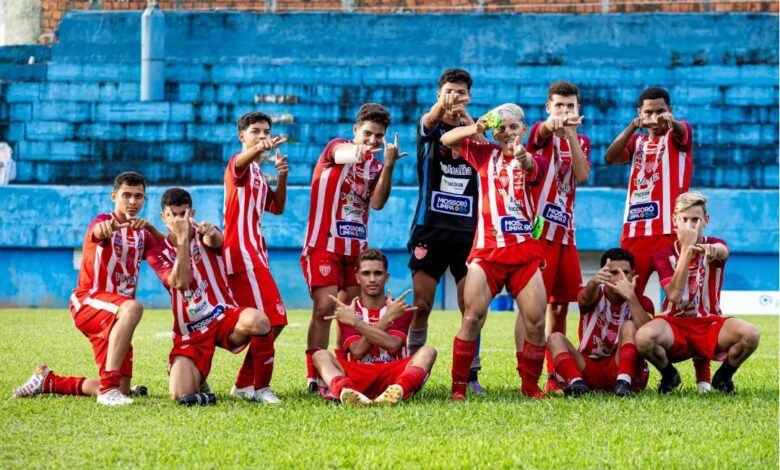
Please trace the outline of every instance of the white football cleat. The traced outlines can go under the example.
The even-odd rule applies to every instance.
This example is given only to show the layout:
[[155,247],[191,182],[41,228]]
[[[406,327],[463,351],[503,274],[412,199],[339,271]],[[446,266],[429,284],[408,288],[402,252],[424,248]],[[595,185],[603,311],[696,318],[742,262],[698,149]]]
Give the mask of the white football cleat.
[[711,383],[707,382],[697,382],[696,386],[697,388],[697,392],[703,394],[709,393],[712,389]]
[[111,389],[107,391],[98,395],[97,398],[97,403],[108,406],[122,406],[132,404],[133,400],[124,395],[119,389]]
[[340,394],[340,400],[344,405],[352,407],[360,407],[371,406],[374,402],[363,394],[353,389],[347,388],[343,388]]
[[27,398],[35,396],[41,393],[43,389],[43,384],[47,376],[51,373],[51,369],[46,364],[41,364],[34,372],[32,376],[24,383],[12,392],[12,398]]
[[280,403],[280,400],[275,393],[275,391],[270,387],[267,387],[255,390],[253,399],[260,402],[265,403],[272,404],[276,404]]
[[242,388],[237,388],[234,384],[229,394],[234,397],[249,400],[254,400],[255,390],[253,386],[244,387]]
[[403,397],[404,393],[402,387],[397,384],[392,384],[380,395],[374,399],[374,403],[377,404],[389,406],[393,406],[397,404]]

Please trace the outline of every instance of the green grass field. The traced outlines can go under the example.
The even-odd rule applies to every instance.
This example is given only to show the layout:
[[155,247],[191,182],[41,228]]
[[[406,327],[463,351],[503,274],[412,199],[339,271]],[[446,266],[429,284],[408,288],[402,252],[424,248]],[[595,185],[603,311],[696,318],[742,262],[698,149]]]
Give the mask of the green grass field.
[[[450,312],[433,313],[429,343],[441,352],[430,382],[419,395],[395,408],[346,409],[305,393],[303,352],[309,312],[291,311],[291,324],[278,341],[274,386],[284,403],[274,406],[240,402],[227,395],[242,358],[218,350],[209,382],[220,400],[215,407],[183,408],[168,400],[166,367],[172,316],[164,311],[148,311],[135,334],[135,382],[147,385],[152,395],[120,409],[99,408],[93,398],[45,396],[22,400],[9,400],[12,389],[26,379],[39,362],[46,362],[59,374],[95,376],[96,371],[88,342],[73,326],[67,310],[0,310],[0,363],[3,371],[0,381],[0,468],[113,466],[203,468],[269,467],[452,468],[480,467],[569,468],[778,468],[778,318],[752,317],[763,333],[760,348],[735,376],[738,396],[696,395],[691,364],[680,364],[683,381],[681,390],[663,398],[655,392],[659,374],[652,372],[649,390],[627,401],[604,395],[576,399],[556,398],[537,402],[520,397],[511,332],[514,319],[512,314],[491,314],[482,335],[483,381],[488,393],[460,405],[449,402],[451,344],[460,316]],[[575,331],[574,315],[570,315],[570,331]]]

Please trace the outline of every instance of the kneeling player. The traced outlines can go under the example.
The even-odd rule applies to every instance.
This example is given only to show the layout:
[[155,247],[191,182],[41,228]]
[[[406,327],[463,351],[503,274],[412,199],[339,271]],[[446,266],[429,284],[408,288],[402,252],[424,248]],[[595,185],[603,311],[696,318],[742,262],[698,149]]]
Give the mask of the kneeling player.
[[388,277],[386,256],[379,250],[367,249],[358,256],[356,268],[360,294],[349,306],[332,297],[337,309],[327,320],[337,319],[342,339],[341,347],[346,353],[346,359],[337,358],[326,350],[319,350],[313,356],[314,367],[334,395],[347,405],[362,406],[374,403],[391,405],[409,397],[421,388],[436,359],[437,351],[430,346],[423,346],[412,356],[407,356],[406,339],[414,311],[403,299],[409,291],[395,299],[385,297],[385,287]]
[[[173,347],[169,357],[170,368],[169,391],[170,397],[186,405],[215,403],[215,395],[208,393],[197,393],[209,374],[216,345],[237,354],[251,343],[250,351],[256,364],[262,364],[273,355],[272,343],[263,340],[263,336],[270,334],[271,328],[268,318],[256,309],[237,307],[227,283],[222,256],[223,235],[209,222],[195,224],[191,195],[183,189],[171,188],[162,195],[161,217],[169,231],[168,237],[148,255],[147,260],[170,293],[175,320]],[[255,368],[255,381],[260,381],[261,370]]]
[[681,383],[680,375],[672,363],[695,357],[723,361],[722,365],[712,378],[712,387],[726,394],[736,393],[732,378],[738,367],[757,349],[760,334],[757,327],[745,321],[721,316],[719,301],[726,261],[729,255],[729,249],[724,241],[702,235],[702,231],[709,223],[705,196],[697,192],[682,193],[675,201],[675,220],[678,241],[657,251],[654,260],[666,298],[664,302],[664,315],[648,323],[637,332],[636,342],[640,352],[663,374],[657,391],[662,394],[670,392]]
[[639,360],[634,340],[636,329],[651,320],[654,309],[651,299],[635,293],[636,280],[633,255],[624,249],[616,248],[605,251],[601,259],[601,268],[580,292],[578,302],[581,314],[579,328],[580,347],[576,349],[563,333],[552,333],[547,340],[547,346],[553,358],[556,373],[564,379],[567,395],[578,395],[596,390],[613,390],[618,396],[625,397],[636,391],[643,390],[647,383],[648,372],[643,360]]

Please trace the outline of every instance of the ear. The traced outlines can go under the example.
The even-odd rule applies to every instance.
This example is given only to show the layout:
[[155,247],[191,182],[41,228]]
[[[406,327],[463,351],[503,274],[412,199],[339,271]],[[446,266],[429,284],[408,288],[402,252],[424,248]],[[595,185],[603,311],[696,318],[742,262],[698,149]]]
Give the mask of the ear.
[[549,114],[551,114],[550,106],[550,102],[548,100],[545,105],[545,111]]
[[159,214],[160,218],[163,222],[165,222],[164,211],[161,210]]
[[116,191],[112,190],[110,194],[110,198],[112,202],[116,202]]

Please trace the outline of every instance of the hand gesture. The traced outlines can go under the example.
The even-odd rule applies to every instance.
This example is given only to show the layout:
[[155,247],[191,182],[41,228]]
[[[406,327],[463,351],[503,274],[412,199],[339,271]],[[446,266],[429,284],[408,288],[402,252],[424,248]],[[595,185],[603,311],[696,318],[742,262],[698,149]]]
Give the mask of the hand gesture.
[[114,232],[122,228],[130,226],[130,222],[120,223],[113,218],[111,219],[100,222],[96,224],[93,230],[94,235],[99,239],[103,240],[111,237]]
[[605,285],[610,283],[612,276],[610,270],[610,264],[611,260],[607,258],[605,265],[595,274],[594,278],[599,285]]
[[408,152],[399,153],[398,144],[398,134],[397,131],[394,135],[394,140],[392,144],[388,144],[386,140],[384,140],[384,165],[393,165],[398,159],[402,158],[408,154]]
[[518,162],[523,170],[527,170],[533,167],[533,158],[530,153],[526,150],[522,144],[522,137],[523,136],[519,135],[515,137],[513,144],[513,151],[514,157]]
[[357,144],[354,149],[355,153],[355,159],[357,164],[361,164],[365,162],[368,158],[369,154],[374,154],[378,153],[381,149],[380,148],[376,148],[366,144]]
[[283,136],[275,136],[269,139],[264,139],[260,141],[255,145],[255,149],[260,152],[269,151],[275,149],[284,143],[289,139]]
[[[694,247],[697,243],[701,233],[702,223],[700,219],[693,228],[689,228],[689,226],[678,219],[676,228],[679,240],[683,248],[689,248]],[[700,252],[702,250],[694,249],[694,251]]]
[[355,308],[356,308],[357,297],[353,299],[352,303],[349,305],[345,304],[336,297],[332,295],[328,295],[335,304],[334,314],[324,317],[324,320],[331,320],[335,319],[339,322],[354,327],[358,321]]
[[151,224],[146,220],[139,217],[128,217],[127,219],[130,227],[134,230],[142,230],[147,228]]
[[630,280],[626,277],[625,273],[621,270],[619,274],[619,278],[616,283],[609,282],[605,284],[608,286],[625,300],[628,300],[635,296],[636,282],[639,276],[635,276]]
[[716,249],[715,245],[711,244],[697,244],[692,246],[691,245],[691,250],[704,255],[705,257],[705,263],[708,263],[716,259]]
[[631,122],[631,126],[635,128],[636,129],[640,129],[645,127],[644,122],[642,117],[639,116],[634,118]]
[[190,209],[187,209],[183,215],[174,215],[170,207],[165,209],[164,216],[164,221],[171,232],[176,238],[178,243],[184,243],[189,241],[190,227],[192,217]]
[[487,120],[488,115],[484,115],[477,120],[474,125],[476,130],[477,135],[478,134],[484,134],[487,129],[488,129]]
[[658,115],[656,119],[656,122],[662,129],[673,130],[673,124],[675,120],[673,116],[670,112],[666,112]]
[[202,237],[205,238],[211,237],[217,233],[216,227],[208,221],[204,221],[199,224],[192,216],[188,218],[191,224]]
[[282,155],[278,148],[275,156],[275,167],[280,176],[288,174],[289,170],[289,165],[287,161],[287,155]]
[[418,307],[412,307],[403,299],[413,291],[409,288],[397,298],[393,300],[392,293],[389,289],[388,292],[386,302],[386,310],[385,315],[387,315],[391,322],[402,316],[406,312],[410,310],[414,311]]
[[545,123],[548,130],[554,133],[560,137],[564,136],[568,132],[575,132],[578,126],[582,124],[583,116],[554,117],[550,116]]

